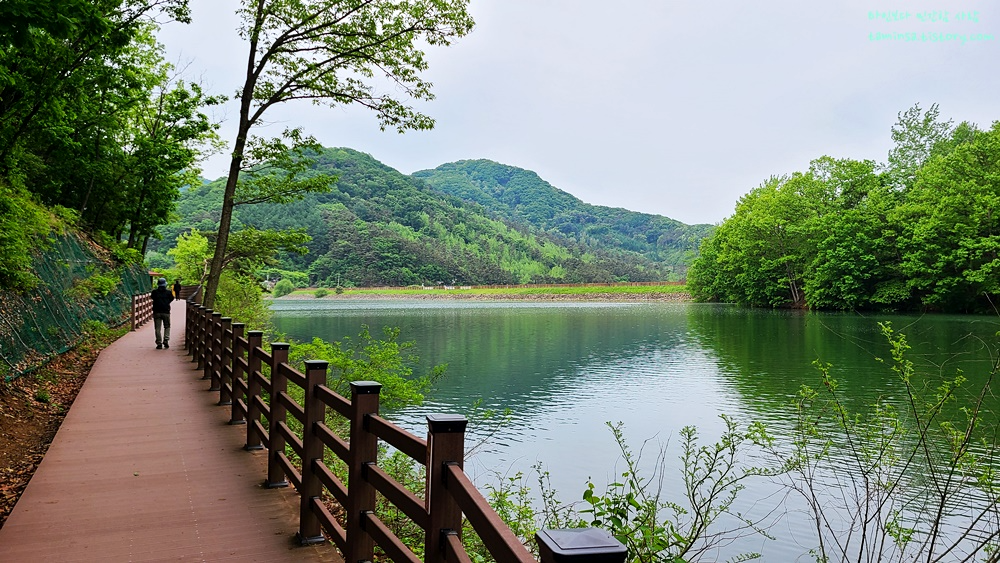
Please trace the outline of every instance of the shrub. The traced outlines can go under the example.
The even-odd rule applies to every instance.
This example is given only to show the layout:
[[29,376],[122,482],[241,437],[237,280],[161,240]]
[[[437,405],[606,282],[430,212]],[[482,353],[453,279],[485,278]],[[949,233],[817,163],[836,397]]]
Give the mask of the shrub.
[[329,290],[325,288],[317,288],[314,293],[316,298],[321,298],[325,297],[329,294]]
[[262,296],[262,288],[256,279],[233,272],[225,271],[221,277],[214,308],[237,321],[245,323],[247,330],[261,330],[268,331],[271,327],[271,312]]
[[121,281],[121,272],[117,270],[113,270],[105,272],[97,272],[93,273],[87,278],[75,281],[72,288],[66,291],[67,296],[76,299],[87,299],[97,297],[105,297],[115,290]]
[[22,191],[5,185],[0,185],[0,288],[23,292],[34,288],[39,281],[32,270],[32,251],[47,245],[47,237],[50,231],[50,225],[47,214]]
[[272,291],[273,297],[282,297],[291,293],[294,288],[292,282],[287,279],[282,279],[276,283]]

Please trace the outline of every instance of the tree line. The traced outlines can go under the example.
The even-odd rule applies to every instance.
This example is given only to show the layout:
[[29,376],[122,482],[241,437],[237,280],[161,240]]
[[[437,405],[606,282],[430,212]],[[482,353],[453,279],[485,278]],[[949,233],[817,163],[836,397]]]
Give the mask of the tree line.
[[215,126],[203,111],[222,100],[208,95],[198,85],[180,80],[174,67],[165,61],[163,49],[154,38],[161,20],[189,21],[187,0],[160,0],[95,2],[88,0],[11,0],[0,5],[0,120],[0,186],[13,197],[24,195],[48,208],[65,207],[88,231],[105,234],[131,248],[142,250],[157,226],[167,222],[180,187],[197,178],[196,162],[215,139]]
[[940,118],[937,104],[924,111],[917,105],[900,114],[891,131],[895,145],[883,165],[870,160],[836,159],[826,155],[811,162],[808,170],[770,179],[740,199],[732,216],[723,221],[703,243],[687,279],[692,292],[699,300],[737,303],[752,306],[847,310],[975,312],[994,311],[993,297],[1000,283],[1000,122],[985,130],[965,121],[957,125]]
[[190,21],[187,0],[140,0],[95,2],[91,0],[11,0],[0,3],[0,289],[27,291],[39,282],[32,270],[33,253],[47,245],[53,228],[68,224],[78,226],[119,255],[136,261],[158,225],[167,222],[181,187],[197,178],[196,161],[215,144],[215,128],[204,109],[221,100],[178,78],[175,69],[164,60],[163,49],[154,38],[161,21]]
[[[433,190],[420,180],[401,174],[368,155],[348,149],[321,149],[307,154],[311,167],[302,177],[337,178],[325,191],[303,194],[301,199],[282,204],[265,204],[236,207],[232,223],[236,232],[249,228],[275,232],[298,230],[306,236],[301,245],[307,252],[279,252],[274,260],[261,260],[258,272],[294,280],[296,284],[332,287],[341,285],[484,284],[555,283],[630,281],[659,281],[672,274],[669,269],[636,253],[594,245],[584,245],[547,232],[487,215],[482,208]],[[219,220],[222,180],[187,189],[179,201],[179,219],[161,228],[163,239],[150,244],[149,262],[152,266],[171,267],[165,254],[178,237],[191,231],[210,233]]]
[[467,160],[442,165],[432,170],[420,171],[412,174],[437,190],[480,205],[487,212],[508,221],[534,228],[556,237],[588,246],[618,249],[638,254],[663,265],[682,277],[696,254],[698,243],[711,232],[712,225],[687,225],[663,216],[588,204],[544,181],[534,172],[486,160]]

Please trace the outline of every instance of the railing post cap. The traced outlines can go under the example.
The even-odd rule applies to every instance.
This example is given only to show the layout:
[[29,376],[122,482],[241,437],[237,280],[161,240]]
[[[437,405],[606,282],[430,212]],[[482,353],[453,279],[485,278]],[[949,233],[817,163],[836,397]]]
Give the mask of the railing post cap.
[[241,322],[236,322],[232,323],[232,325],[234,328],[240,328],[245,327],[245,323]]
[[352,394],[358,395],[367,394],[379,394],[382,386],[380,383],[373,381],[355,381],[349,383],[352,390]]
[[425,416],[431,433],[464,433],[468,422],[465,416],[454,414],[433,414]]
[[574,529],[544,529],[537,532],[535,537],[539,547],[539,552],[542,563],[623,563],[627,554],[627,549],[621,542],[605,530],[597,528],[576,528]]
[[221,318],[222,317],[222,313],[220,312],[212,312],[212,316],[215,317]]
[[249,337],[262,337],[264,333],[260,330],[252,330],[247,332],[248,336]]
[[304,362],[307,370],[326,370],[330,362],[323,360],[305,360]]
[[291,347],[289,343],[279,342],[273,342],[275,343],[271,343],[271,347],[272,351],[277,350],[287,350]]

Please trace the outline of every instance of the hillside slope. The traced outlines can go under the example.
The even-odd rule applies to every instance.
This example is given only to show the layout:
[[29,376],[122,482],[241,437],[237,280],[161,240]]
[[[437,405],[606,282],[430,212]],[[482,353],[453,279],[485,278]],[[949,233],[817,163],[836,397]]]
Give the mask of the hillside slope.
[[413,174],[438,191],[478,204],[495,216],[553,234],[584,245],[624,250],[640,254],[651,260],[682,272],[690,263],[700,241],[711,232],[712,225],[690,225],[662,216],[588,204],[542,180],[535,172],[486,160],[467,160],[442,165],[432,170],[419,171]]
[[[488,213],[484,208],[432,189],[420,179],[408,177],[365,154],[348,149],[325,149],[318,157],[313,171],[338,176],[329,193],[311,194],[303,200],[284,205],[256,205],[236,208],[236,228],[251,226],[261,229],[304,228],[313,239],[305,256],[283,256],[281,268],[308,273],[310,285],[399,285],[452,283],[467,284],[562,283],[626,281],[656,281],[676,277],[672,265],[630,250],[603,245],[592,240],[580,241]],[[181,219],[160,229],[164,240],[149,248],[162,253],[173,244],[178,234],[192,228],[210,232],[216,228],[224,180],[220,179],[182,193],[178,211]]]

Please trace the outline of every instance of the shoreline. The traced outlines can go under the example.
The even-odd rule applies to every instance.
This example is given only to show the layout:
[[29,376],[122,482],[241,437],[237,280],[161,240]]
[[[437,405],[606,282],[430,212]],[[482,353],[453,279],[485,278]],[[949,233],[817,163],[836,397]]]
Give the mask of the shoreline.
[[567,301],[590,302],[660,302],[691,303],[695,302],[690,294],[685,292],[669,293],[598,293],[576,294],[569,293],[533,294],[508,294],[504,293],[488,294],[448,293],[415,293],[411,295],[367,293],[363,294],[336,294],[332,292],[324,297],[318,298],[310,294],[293,294],[271,299],[272,301],[291,300],[417,300],[466,300],[489,301]]

